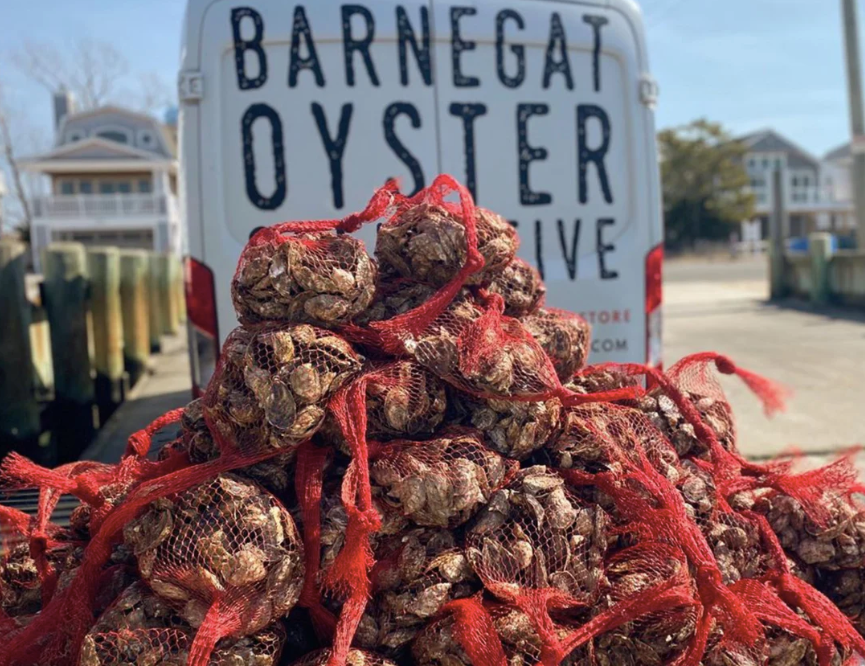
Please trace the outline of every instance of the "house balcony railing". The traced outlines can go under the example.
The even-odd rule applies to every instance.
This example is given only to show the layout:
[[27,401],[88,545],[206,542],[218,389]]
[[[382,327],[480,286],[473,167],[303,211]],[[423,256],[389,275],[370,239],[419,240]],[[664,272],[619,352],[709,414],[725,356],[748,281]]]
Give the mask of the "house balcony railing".
[[36,197],[33,201],[33,215],[37,218],[88,218],[152,216],[173,216],[177,211],[173,195],[139,194],[119,194],[83,195],[61,195]]
[[[840,211],[852,207],[852,201],[842,200],[836,197],[830,189],[817,187],[787,187],[785,191],[785,206],[790,212],[823,211]],[[755,197],[755,205],[759,213],[771,211],[774,200],[771,188],[767,187],[749,188]]]

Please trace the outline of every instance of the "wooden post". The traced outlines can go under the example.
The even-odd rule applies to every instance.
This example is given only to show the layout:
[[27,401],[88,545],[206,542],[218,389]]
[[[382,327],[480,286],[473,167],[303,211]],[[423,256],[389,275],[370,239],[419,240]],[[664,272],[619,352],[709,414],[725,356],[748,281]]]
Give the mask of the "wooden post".
[[187,320],[185,296],[184,267],[182,260],[176,256],[174,260],[176,265],[175,269],[176,273],[175,286],[177,298],[177,317],[180,325],[185,325]]
[[95,408],[95,390],[92,371],[91,340],[88,311],[89,288],[86,255],[83,244],[71,243],[51,243],[45,250],[43,258],[43,299],[50,327],[52,356],[54,366],[55,400],[51,408],[51,425],[57,440],[58,462],[74,461],[92,438],[99,418]]
[[0,329],[0,457],[10,450],[15,450],[29,456],[44,459],[39,453],[40,413],[35,393],[30,341],[31,310],[26,295],[25,278],[27,259],[27,249],[24,244],[12,239],[0,239],[0,311],[4,321]]
[[170,335],[176,335],[178,331],[178,324],[176,316],[176,293],[174,287],[174,281],[172,273],[172,256],[168,254],[161,254],[159,257],[159,281],[162,328],[163,334]]
[[830,300],[830,263],[832,259],[832,235],[824,232],[810,233],[809,240],[809,252],[811,260],[811,301],[818,305],[826,305]]
[[160,279],[161,263],[159,257],[156,253],[148,252],[149,264],[149,326],[150,348],[151,352],[158,353],[161,349],[161,338],[164,326],[162,320],[163,313],[162,296],[160,289]]
[[785,189],[781,169],[776,169],[773,175],[773,210],[770,220],[770,242],[769,253],[770,275],[770,298],[775,299],[784,298],[788,292],[785,282],[785,229],[787,228],[785,198]]
[[124,372],[123,349],[123,329],[120,296],[120,259],[118,247],[101,247],[88,249],[88,269],[91,286],[91,307],[94,347],[94,366],[96,373],[96,401],[99,408],[101,423],[105,422],[123,400],[128,379]]
[[122,312],[124,347],[124,364],[130,378],[130,384],[134,385],[147,370],[150,360],[149,295],[149,258],[147,252],[140,250],[123,250],[120,254],[120,296]]

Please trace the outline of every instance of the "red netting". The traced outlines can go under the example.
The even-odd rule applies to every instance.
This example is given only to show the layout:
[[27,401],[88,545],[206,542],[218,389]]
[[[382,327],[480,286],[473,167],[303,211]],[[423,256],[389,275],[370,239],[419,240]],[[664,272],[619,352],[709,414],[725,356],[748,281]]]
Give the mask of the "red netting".
[[303,579],[303,551],[300,537],[289,514],[279,502],[253,483],[234,475],[222,474],[171,499],[156,500],[145,513],[124,527],[124,540],[135,552],[141,577],[155,593],[176,607],[178,614],[198,631],[190,655],[190,664],[204,664],[217,641],[226,637],[236,638],[252,634],[289,612],[299,597]]
[[291,326],[266,325],[254,329],[238,328],[231,333],[224,344],[219,362],[202,401],[204,418],[221,451],[234,451],[246,454],[277,449],[286,454],[296,448],[299,443],[312,436],[323,423],[328,399],[350,378],[360,370],[360,359],[349,344],[332,332],[302,324]]
[[[393,662],[375,653],[357,649],[352,649],[347,652],[344,663],[348,666],[396,666]],[[324,666],[332,662],[332,651],[328,649],[323,649],[311,653],[294,662],[291,666]]]
[[522,318],[522,324],[540,345],[552,362],[560,380],[566,382],[585,364],[590,350],[590,326],[581,316],[558,309],[544,308],[535,314]]
[[376,447],[370,467],[373,496],[381,499],[384,504],[418,525],[430,527],[456,527],[465,523],[483,506],[489,501],[492,494],[505,480],[511,466],[504,458],[484,446],[479,432],[455,429],[439,438],[422,442],[401,440]]
[[500,295],[503,299],[505,304],[504,315],[518,318],[535,313],[545,300],[546,288],[537,270],[520,258],[516,257],[500,271],[495,273],[487,289],[491,293]]

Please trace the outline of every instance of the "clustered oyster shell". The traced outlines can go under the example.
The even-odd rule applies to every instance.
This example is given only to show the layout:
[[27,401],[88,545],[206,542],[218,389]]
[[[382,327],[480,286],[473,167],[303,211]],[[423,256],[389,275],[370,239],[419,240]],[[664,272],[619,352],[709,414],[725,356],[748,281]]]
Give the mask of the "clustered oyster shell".
[[488,589],[505,600],[511,600],[515,589],[556,589],[579,603],[586,603],[599,592],[603,581],[602,561],[607,551],[609,517],[599,506],[586,505],[572,494],[561,477],[543,466],[534,466],[521,470],[507,486],[495,492],[467,529],[466,550],[470,562]]
[[[196,399],[187,405],[181,419],[181,437],[176,441],[167,443],[160,452],[161,457],[166,457],[170,451],[184,451],[192,463],[203,463],[220,457],[220,449],[207,426],[203,412],[202,399]],[[268,490],[277,494],[283,494],[293,484],[293,450],[237,470],[238,475],[249,478],[261,484]]]
[[473,431],[456,431],[437,438],[421,442],[398,440],[384,445],[369,467],[374,496],[416,524],[429,527],[456,527],[466,522],[489,500],[492,493],[505,479],[509,467],[503,457],[483,445],[481,435]]
[[577,315],[553,309],[542,309],[535,314],[524,317],[521,321],[526,329],[540,345],[550,359],[560,380],[565,381],[569,380],[577,370],[584,366],[590,350],[590,328],[587,322]]
[[[408,278],[440,287],[453,279],[466,263],[468,247],[465,227],[459,215],[446,207],[434,204],[422,203],[405,210],[395,219],[383,225],[378,232],[375,253],[382,273],[387,276]],[[515,230],[503,217],[479,207],[476,213],[478,250],[485,260],[484,267],[468,279],[468,284],[486,284],[492,276],[513,259],[518,243]]]
[[256,484],[233,474],[222,474],[208,482],[190,489],[174,497],[155,500],[143,514],[124,527],[124,542],[134,551],[140,576],[154,592],[174,607],[185,622],[195,628],[200,626],[213,600],[229,593],[243,606],[255,607],[255,613],[246,615],[252,625],[243,627],[242,635],[254,632],[287,613],[298,599],[303,582],[303,547],[293,520],[281,504]]
[[522,317],[535,313],[543,302],[546,294],[546,288],[537,270],[520,258],[516,257],[500,271],[494,275],[487,289],[491,294],[497,294],[503,298],[505,306],[504,314],[513,317]]
[[412,528],[395,535],[381,539],[375,549],[375,558],[379,562],[373,580],[373,596],[361,619],[355,641],[358,646],[396,658],[404,654],[410,643],[427,622],[438,614],[447,602],[477,593],[481,588],[480,583],[469,565],[460,543],[451,531],[438,528]]
[[524,460],[536,451],[549,443],[557,435],[561,422],[563,409],[560,401],[554,397],[546,401],[528,402],[521,402],[499,399],[482,399],[453,391],[450,396],[450,404],[453,413],[452,420],[472,427],[483,433],[487,445],[508,458]]
[[249,246],[245,249],[232,284],[232,298],[239,317],[243,322],[277,321],[289,323],[308,323],[325,326],[347,323],[369,306],[374,296],[377,270],[374,261],[367,255],[362,242],[349,236],[326,233],[307,234]]
[[328,331],[303,324],[251,330],[239,328],[232,332],[223,347],[223,367],[211,381],[204,399],[204,416],[214,435],[228,446],[244,452],[251,452],[276,448],[290,450],[313,435],[324,421],[326,404],[333,393],[361,369],[361,359],[346,341]]

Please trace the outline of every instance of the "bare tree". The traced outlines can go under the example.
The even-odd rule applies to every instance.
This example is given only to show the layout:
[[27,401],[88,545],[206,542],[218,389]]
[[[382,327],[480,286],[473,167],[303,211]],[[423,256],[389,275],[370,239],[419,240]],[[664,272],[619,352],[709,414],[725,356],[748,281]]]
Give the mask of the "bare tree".
[[82,39],[74,44],[68,53],[62,53],[52,45],[28,42],[18,51],[11,54],[12,63],[23,73],[42,85],[52,93],[64,88],[72,91],[81,108],[86,110],[106,104],[117,91],[118,84],[126,77],[129,71],[128,61],[111,43]]
[[151,114],[168,106],[173,103],[173,100],[170,88],[166,84],[157,74],[151,72],[138,75],[138,82],[139,94],[131,96],[133,101],[132,105],[138,110],[145,113]]
[[0,153],[12,179],[13,194],[20,208],[20,217],[16,226],[22,231],[25,236],[29,233],[32,219],[29,200],[13,143],[13,133],[10,127],[10,113],[4,99],[2,86],[0,86]]

